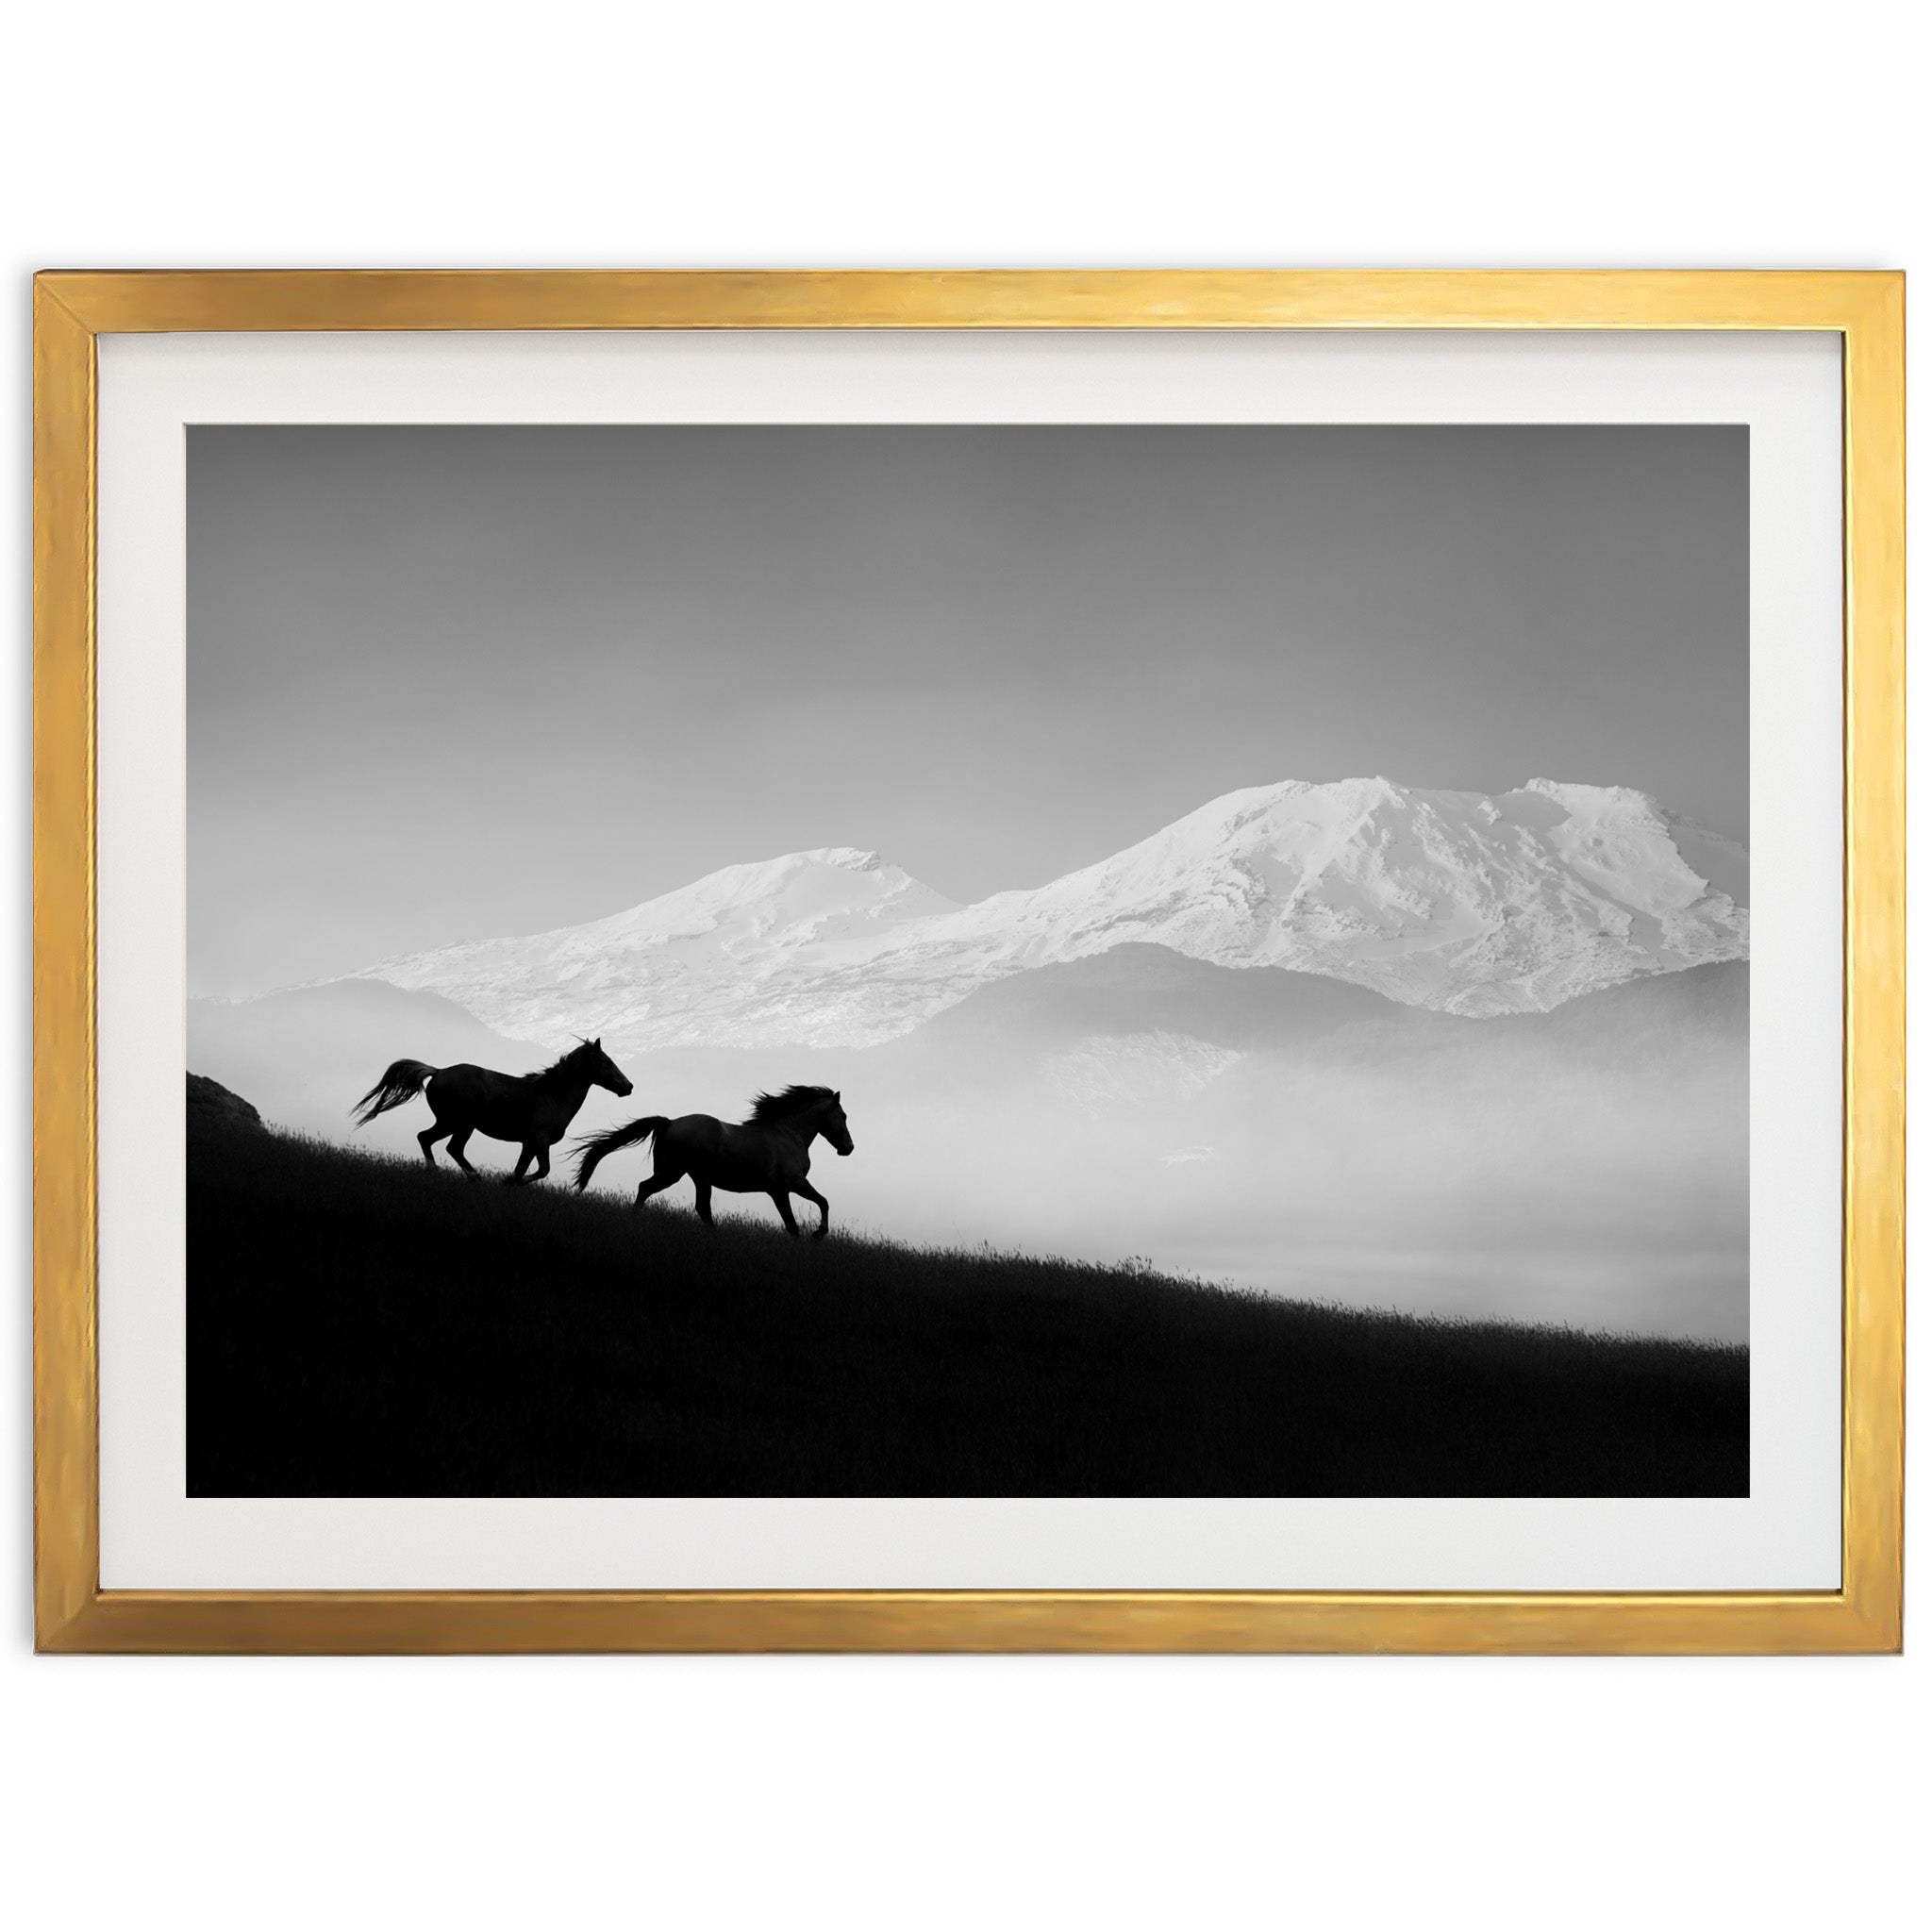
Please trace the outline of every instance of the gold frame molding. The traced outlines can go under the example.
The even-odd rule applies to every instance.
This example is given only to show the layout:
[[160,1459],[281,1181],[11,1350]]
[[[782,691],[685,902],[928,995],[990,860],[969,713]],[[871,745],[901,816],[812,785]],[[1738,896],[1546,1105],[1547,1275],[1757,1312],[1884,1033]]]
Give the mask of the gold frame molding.
[[[1904,1380],[1904,280],[1897,273],[1233,272],[706,273],[702,272],[46,272],[34,279],[34,1511],[37,1648],[101,1652],[970,1651],[1886,1652],[1901,1645]],[[94,1098],[94,744],[96,337],[122,332],[767,328],[1820,330],[1841,337],[1843,375],[1845,879],[1842,1569],[1838,1591],[1629,1593],[1090,1591],[105,1591],[99,1587]]]

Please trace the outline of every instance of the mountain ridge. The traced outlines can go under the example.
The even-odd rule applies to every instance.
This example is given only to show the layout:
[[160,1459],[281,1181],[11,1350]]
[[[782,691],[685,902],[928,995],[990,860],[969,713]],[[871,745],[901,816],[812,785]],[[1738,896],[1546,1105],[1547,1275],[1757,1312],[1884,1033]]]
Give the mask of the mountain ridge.
[[1400,1004],[1474,1019],[1544,1010],[1623,980],[1748,955],[1748,852],[1632,789],[1535,780],[1498,795],[1409,788],[1377,777],[1320,784],[1292,780],[1224,793],[1134,845],[1047,883],[958,906],[865,847],[829,846],[721,869],[671,892],[583,925],[395,956],[349,975],[441,994],[505,1035],[553,1045],[580,1031],[641,1051],[680,1044],[871,1045],[905,1035],[984,986],[1028,968],[1091,957],[1123,943],[1151,943],[1216,966],[1280,966],[1353,983]]

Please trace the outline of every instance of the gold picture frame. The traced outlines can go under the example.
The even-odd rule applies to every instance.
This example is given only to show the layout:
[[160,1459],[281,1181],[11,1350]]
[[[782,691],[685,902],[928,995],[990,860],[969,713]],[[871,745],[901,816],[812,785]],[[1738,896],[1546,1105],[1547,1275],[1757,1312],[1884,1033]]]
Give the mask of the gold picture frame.
[[[34,284],[34,1237],[35,1619],[41,1650],[117,1652],[954,1651],[1881,1652],[1898,1648],[1902,1629],[1904,1041],[1904,283],[1896,273],[1394,272],[634,273],[481,272],[45,273]],[[1811,330],[1842,341],[1844,577],[1844,900],[1841,1588],[1789,1592],[1083,1591],[103,1591],[99,1577],[94,987],[96,339],[103,334],[177,331],[782,329]]]

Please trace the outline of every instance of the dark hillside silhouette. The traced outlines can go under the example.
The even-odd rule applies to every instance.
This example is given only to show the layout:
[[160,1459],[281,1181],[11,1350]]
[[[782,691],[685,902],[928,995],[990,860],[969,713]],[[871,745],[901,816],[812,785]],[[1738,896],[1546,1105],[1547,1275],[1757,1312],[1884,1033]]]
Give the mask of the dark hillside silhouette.
[[186,1097],[191,1132],[200,1124],[263,1128],[264,1123],[256,1108],[238,1094],[211,1078],[191,1073],[187,1075]]
[[1229,1293],[1152,1274],[996,1254],[928,1251],[841,1237],[818,1247],[736,1221],[709,1232],[690,1213],[552,1191],[480,1188],[453,1174],[281,1136],[191,1108],[189,1149],[188,1468],[191,1495],[1733,1495],[1748,1493],[1748,1357],[1743,1350],[1357,1313]]

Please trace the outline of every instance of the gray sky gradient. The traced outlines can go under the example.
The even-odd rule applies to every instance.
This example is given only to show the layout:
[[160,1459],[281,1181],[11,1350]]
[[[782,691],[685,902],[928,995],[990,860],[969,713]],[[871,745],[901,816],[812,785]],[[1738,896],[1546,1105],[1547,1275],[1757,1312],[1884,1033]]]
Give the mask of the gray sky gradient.
[[1379,774],[1407,784],[1498,791],[1533,777],[1640,786],[1713,830],[1748,838],[1748,442],[1741,427],[195,427],[188,433],[190,991],[230,994],[350,970],[399,950],[573,924],[618,910],[727,864],[824,844],[870,846],[956,900],[1038,883],[1113,852],[1235,786]]

